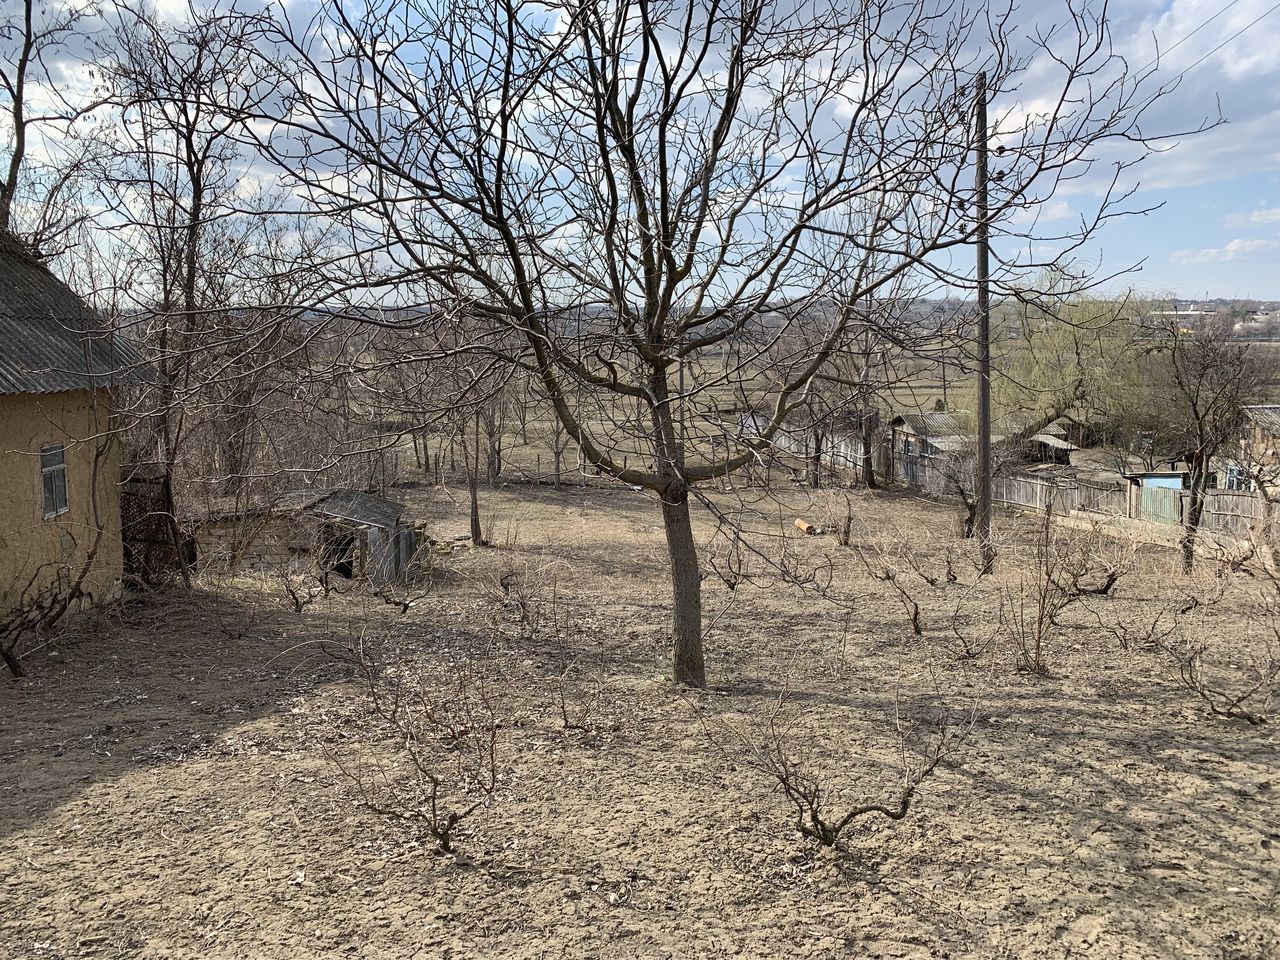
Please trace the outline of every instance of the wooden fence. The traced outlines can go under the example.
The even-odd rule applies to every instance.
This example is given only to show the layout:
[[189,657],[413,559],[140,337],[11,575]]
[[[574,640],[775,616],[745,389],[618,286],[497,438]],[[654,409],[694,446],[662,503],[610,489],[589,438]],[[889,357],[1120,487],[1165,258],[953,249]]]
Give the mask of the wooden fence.
[[[1027,474],[1015,474],[993,478],[993,501],[1014,508],[1044,511],[1051,503],[1054,513],[1065,514],[1077,511],[1167,525],[1182,524],[1186,515],[1188,491],[1175,488],[1145,488],[1131,496],[1129,484],[1100,485],[1065,477],[1046,477]],[[1256,492],[1208,491],[1201,527],[1206,531],[1267,543],[1280,541],[1280,509],[1272,509]],[[974,477],[967,471],[942,470],[928,457],[899,458],[895,462],[897,479],[937,496],[955,495],[957,480],[969,493],[975,488]]]

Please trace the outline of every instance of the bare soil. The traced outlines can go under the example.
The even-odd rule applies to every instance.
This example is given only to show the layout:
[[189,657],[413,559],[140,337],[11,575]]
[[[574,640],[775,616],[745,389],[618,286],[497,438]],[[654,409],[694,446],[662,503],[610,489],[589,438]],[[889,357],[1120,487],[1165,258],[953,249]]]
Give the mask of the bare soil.
[[[968,658],[953,631],[988,637],[1001,597],[1030,567],[1033,518],[1003,516],[1000,571],[976,586],[967,546],[954,541],[955,510],[895,494],[856,497],[856,543],[873,557],[888,549],[922,610],[923,637],[913,635],[901,600],[831,536],[801,537],[790,524],[799,515],[823,525],[822,506],[798,489],[779,502],[762,496],[743,517],[762,556],[716,541],[705,550],[710,692],[682,692],[667,682],[665,549],[657,506],[648,495],[620,489],[513,488],[483,493],[494,548],[441,555],[432,590],[402,613],[364,589],[320,599],[295,615],[278,583],[242,581],[136,600],[95,625],[82,625],[30,659],[31,678],[0,685],[0,956],[17,958],[640,957],[1126,957],[1263,958],[1280,956],[1280,774],[1275,727],[1212,716],[1162,653],[1122,647],[1110,626],[1134,629],[1192,591],[1213,598],[1216,578],[1183,581],[1171,551],[1149,547],[1113,594],[1072,604],[1045,650],[1048,677],[1023,671],[1003,638]],[[325,652],[361,635],[371,645],[392,634],[413,651],[429,683],[461,659],[481,663],[499,703],[501,784],[495,802],[465,821],[456,856],[439,855],[411,823],[370,813],[345,768],[394,770],[396,755],[349,666]],[[865,819],[834,852],[803,839],[777,786],[742,760],[782,696],[797,760],[820,774],[834,805],[894,798],[898,774],[894,720],[975,711],[968,741],[926,782],[906,820]],[[1227,572],[1223,599],[1195,612],[1185,628],[1213,641],[1213,677],[1236,684],[1271,635],[1255,577]],[[417,489],[413,506],[443,540],[466,531],[464,497]],[[585,729],[564,729],[560,691]],[[902,560],[900,543],[910,543],[923,577]],[[773,564],[781,564],[808,589],[782,583]],[[715,525],[704,514],[698,530],[710,542]]]

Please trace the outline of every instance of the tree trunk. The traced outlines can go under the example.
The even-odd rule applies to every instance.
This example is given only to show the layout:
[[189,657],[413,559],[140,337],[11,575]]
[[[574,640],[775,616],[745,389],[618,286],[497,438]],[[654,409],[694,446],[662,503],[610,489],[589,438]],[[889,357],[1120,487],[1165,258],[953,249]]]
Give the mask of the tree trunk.
[[869,411],[864,411],[862,418],[862,477],[864,485],[869,489],[875,489],[876,485],[874,465],[872,419]]
[[1193,476],[1186,516],[1184,520],[1184,534],[1181,541],[1182,570],[1185,575],[1191,574],[1194,570],[1196,541],[1205,503],[1204,482]]
[[821,432],[815,430],[813,434],[813,443],[810,456],[810,486],[815,489],[821,487],[821,476],[822,436]]
[[6,647],[0,646],[0,657],[8,668],[12,676],[16,678],[22,678],[27,676],[26,672],[21,665],[15,654],[11,653]]
[[663,518],[670,559],[673,590],[672,640],[673,646],[673,678],[678,684],[705,689],[706,681],[702,641],[701,591],[696,544],[693,537],[687,491],[680,484],[673,484],[662,498]]
[[560,492],[562,483],[561,476],[561,468],[563,446],[562,439],[563,428],[557,416],[553,426],[553,469],[554,489]]
[[[470,530],[472,543],[476,546],[483,546],[483,537],[480,522],[478,502],[478,479],[480,452],[480,416],[478,412],[475,416],[475,424],[473,454],[468,471],[468,485],[470,504]],[[465,456],[465,436],[464,438],[464,458]]]
[[478,435],[479,427],[477,415],[476,426],[476,438],[473,457],[472,446],[468,444],[465,419],[459,433],[459,437],[468,489],[470,520],[470,536],[473,546],[481,546],[483,542],[479,513],[478,498],[479,448]]

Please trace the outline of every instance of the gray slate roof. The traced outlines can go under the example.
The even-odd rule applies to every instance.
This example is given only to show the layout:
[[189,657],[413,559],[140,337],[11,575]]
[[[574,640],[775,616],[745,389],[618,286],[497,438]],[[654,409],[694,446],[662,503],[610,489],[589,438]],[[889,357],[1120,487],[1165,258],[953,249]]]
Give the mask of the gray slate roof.
[[403,504],[349,488],[333,488],[317,490],[295,490],[284,493],[276,501],[277,509],[294,510],[388,529],[393,528],[405,509]]
[[[916,434],[932,441],[948,438],[973,438],[976,433],[976,425],[972,416],[964,412],[904,413],[894,420],[900,420]],[[1038,415],[1022,412],[1017,412],[1006,416],[994,425],[993,439],[999,439],[1025,429],[1036,421]],[[1056,421],[1038,431],[1037,438],[1046,436],[1065,442],[1066,430]]]
[[1280,404],[1264,404],[1262,405],[1248,405],[1243,408],[1248,418],[1262,428],[1280,435]]
[[126,339],[103,330],[101,321],[73,292],[12,237],[0,233],[0,395],[30,393],[40,394],[141,382],[148,377],[135,346]]

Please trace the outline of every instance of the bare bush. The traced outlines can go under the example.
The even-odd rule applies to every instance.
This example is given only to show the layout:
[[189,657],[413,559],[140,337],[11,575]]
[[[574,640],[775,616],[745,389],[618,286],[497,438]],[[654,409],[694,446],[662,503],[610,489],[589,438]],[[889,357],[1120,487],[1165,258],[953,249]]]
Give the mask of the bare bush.
[[846,490],[829,491],[819,504],[820,527],[834,535],[838,544],[847,547],[852,545],[855,522],[855,501],[860,498]]
[[278,571],[279,581],[294,613],[300,614],[309,606],[320,598],[327,598],[333,594],[341,595],[346,591],[339,586],[339,582],[347,582],[344,578],[335,576],[332,571],[317,563],[310,569],[299,571],[291,565],[282,565]]
[[1215,716],[1243,720],[1252,725],[1261,725],[1267,721],[1280,677],[1280,658],[1270,643],[1261,657],[1254,658],[1246,665],[1244,680],[1234,684],[1219,671],[1206,669],[1205,656],[1211,648],[1207,642],[1184,639],[1180,642],[1165,643],[1164,648],[1175,660],[1182,686],[1197,695]]
[[857,552],[869,575],[874,579],[889,585],[895,597],[903,608],[915,636],[923,636],[922,614],[920,604],[905,584],[903,572],[894,565],[884,551],[871,552],[859,550]]
[[579,680],[583,672],[575,659],[558,675],[556,683],[557,705],[563,730],[584,733],[591,731],[594,718],[609,686],[599,673],[592,673]]
[[1054,529],[1052,510],[1045,510],[1031,564],[1020,572],[1015,583],[1001,589],[998,625],[1013,647],[1019,669],[1042,675],[1050,674],[1049,649],[1053,638],[1060,626],[1060,617],[1068,607],[1088,597],[1107,597],[1134,565],[1135,544],[1109,536],[1096,524],[1080,536],[1063,535]]
[[505,566],[502,571],[491,583],[488,593],[492,603],[489,623],[496,637],[526,643],[541,640],[549,641],[564,652],[575,628],[572,615],[559,590],[559,567],[563,561],[543,561],[518,567],[513,564]]
[[90,596],[86,582],[86,575],[93,560],[93,551],[88,559],[76,569],[71,560],[36,564],[17,590],[12,591],[17,600],[0,616],[0,658],[15,678],[27,675],[21,664],[22,656],[31,650],[22,648],[26,640],[39,637],[42,631],[53,626],[82,599]]
[[452,853],[462,822],[493,802],[502,779],[499,755],[502,710],[493,679],[477,668],[475,661],[460,655],[449,657],[444,670],[431,669],[432,683],[423,664],[393,641],[374,654],[362,639],[349,646],[343,655],[364,682],[371,712],[389,733],[399,755],[395,763],[367,754],[355,760],[332,753],[331,758],[342,774],[357,786],[364,806],[377,814],[410,823],[431,837],[441,853]]
[[961,660],[975,660],[993,647],[1000,634],[1000,624],[991,622],[983,617],[974,625],[972,615],[968,609],[968,604],[975,599],[975,591],[971,588],[956,605],[950,616],[949,625],[950,631],[957,641],[956,654]]
[[1276,650],[1280,640],[1280,575],[1262,563],[1248,572],[1249,579],[1259,581],[1260,591],[1255,597],[1256,602],[1254,623],[1260,625],[1267,636],[1262,652],[1238,664],[1238,677],[1234,680],[1215,654],[1220,645],[1185,630],[1185,621],[1190,614],[1213,607],[1222,602],[1231,581],[1217,573],[1206,590],[1185,592],[1186,599],[1178,609],[1174,627],[1158,638],[1158,647],[1170,656],[1177,668],[1179,683],[1199,698],[1214,715],[1260,725],[1268,721],[1280,678],[1280,656]]
[[849,804],[841,802],[837,781],[851,776],[862,783],[866,770],[851,770],[847,764],[821,766],[812,752],[814,737],[802,722],[807,714],[788,711],[788,690],[784,689],[761,725],[751,730],[721,722],[711,724],[699,714],[708,737],[724,756],[774,780],[794,811],[796,829],[805,837],[827,847],[836,847],[854,825],[873,814],[898,822],[907,816],[920,787],[968,736],[973,724],[973,712],[957,717],[942,705],[929,720],[905,720],[897,702],[894,707],[898,785],[890,800]]

